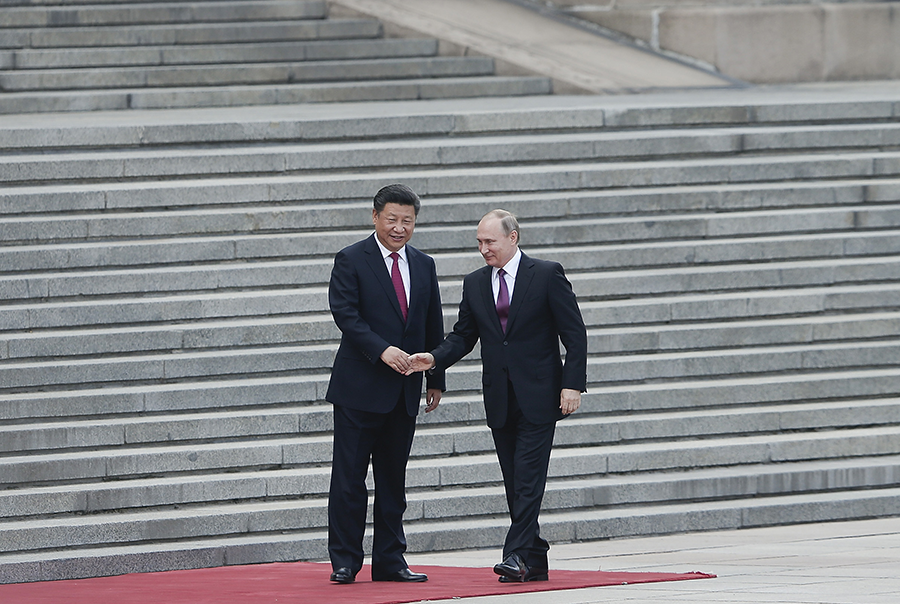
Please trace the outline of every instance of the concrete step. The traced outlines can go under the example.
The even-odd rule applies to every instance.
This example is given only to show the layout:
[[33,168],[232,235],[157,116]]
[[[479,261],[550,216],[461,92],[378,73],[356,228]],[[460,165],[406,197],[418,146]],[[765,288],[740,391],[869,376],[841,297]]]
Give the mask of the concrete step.
[[[307,497],[303,499],[189,506],[180,510],[125,511],[111,516],[99,514],[70,518],[50,518],[13,520],[0,524],[2,543],[16,544],[14,551],[29,551],[111,544],[124,545],[176,539],[212,537],[265,532],[322,529],[326,524],[325,497]],[[462,467],[450,464],[441,468],[440,483],[445,491],[437,495],[432,488],[420,493],[416,487],[411,487],[410,504],[406,516],[411,528],[421,521],[464,519],[470,520],[503,514],[505,505],[496,459],[487,454],[471,458],[466,464],[488,470],[467,488],[466,482],[455,483],[453,479]],[[638,447],[615,446],[609,458],[599,457],[593,449],[563,450],[551,460],[551,485],[545,507],[545,514],[562,513],[576,510],[587,515],[603,511],[616,515],[622,511],[607,504],[593,505],[604,498],[602,484],[614,478],[616,464],[633,465],[627,450]],[[756,477],[757,495],[770,496],[785,492],[784,479],[797,478],[819,483],[817,491],[834,491],[821,483],[822,478],[838,475],[826,460],[803,464],[805,453],[791,446],[781,451],[777,439],[750,437],[706,444],[697,451],[683,451],[676,447],[654,449],[661,455],[689,458],[702,454],[709,465],[738,452],[748,452],[754,460],[751,465],[764,473]],[[869,479],[870,473],[860,472],[843,487],[895,487],[898,469],[896,450],[890,463],[882,459],[875,463],[886,471]],[[891,435],[891,429],[848,430],[847,441],[875,453],[857,453],[857,457],[867,457],[892,448],[888,446],[871,446],[870,437]],[[747,496],[746,467],[735,475],[719,472],[717,482],[734,486],[744,479],[742,496]],[[411,484],[417,485],[424,465],[418,461],[410,466]],[[771,461],[753,451],[763,441],[773,446]],[[708,489],[711,470],[707,470],[693,485],[695,489]],[[569,472],[596,476],[581,483],[561,480],[570,477]],[[733,502],[735,493],[718,494],[713,498]],[[810,447],[820,446],[825,437],[821,435],[805,444]],[[685,482],[685,477],[668,475],[669,482]],[[848,460],[838,460],[838,467],[846,473]],[[813,464],[819,468],[818,476],[809,476]],[[659,469],[684,468],[670,463]],[[797,477],[789,464],[799,463]],[[656,473],[649,482],[657,482],[662,474]],[[618,482],[640,482],[632,477]],[[438,474],[430,469],[431,483]],[[603,461],[613,466],[604,472]],[[472,480],[474,472],[468,469],[466,475]]]
[[117,4],[84,5],[31,6],[5,7],[2,28],[34,28],[51,27],[55,28],[118,25],[138,25],[210,22],[222,21],[231,22],[253,19],[279,20],[284,19],[324,19],[327,15],[327,4],[321,0],[240,0],[193,2],[172,1],[150,2],[122,6]]
[[[739,417],[723,421],[727,434],[718,434],[698,418],[679,418],[679,427],[700,423],[691,436],[678,432],[683,439],[626,442],[610,431],[604,436],[596,434],[596,426],[559,424],[560,439],[577,438],[576,431],[593,434],[592,439],[573,447],[557,447],[550,462],[550,476],[557,480],[641,472],[683,471],[699,468],[753,464],[767,464],[900,454],[900,429],[896,422],[897,405],[895,401],[884,406],[885,424],[863,427],[841,426],[810,431],[733,434],[740,431]],[[159,475],[199,475],[286,469],[326,464],[331,458],[331,435],[309,436],[241,441],[159,445],[155,447],[112,447],[89,451],[53,452],[0,457],[4,488],[53,487],[55,482],[89,483],[155,478]],[[503,483],[488,430],[458,429],[458,434],[422,431],[414,445],[416,458],[410,461],[408,484],[411,489],[453,488]],[[319,488],[324,488],[326,481],[319,479]],[[656,423],[647,420],[651,432]],[[436,467],[435,454],[442,458]],[[809,424],[809,414],[802,420]]]
[[[368,234],[368,229],[331,229],[323,240],[316,215],[310,216],[312,224],[303,225],[303,214],[299,212],[279,223],[277,212],[263,212],[258,221],[251,211],[241,218],[224,216],[218,227],[210,223],[210,230],[225,229],[229,222],[246,230],[225,235],[189,233],[190,220],[180,220],[183,216],[135,218],[136,225],[115,220],[94,222],[78,218],[70,220],[13,219],[0,221],[0,231],[13,245],[0,246],[0,256],[7,266],[40,271],[85,268],[108,268],[193,262],[227,262],[240,260],[305,259],[326,258]],[[804,236],[829,233],[845,237],[852,232],[869,234],[873,244],[866,248],[866,238],[858,238],[859,248],[873,254],[884,254],[891,246],[879,243],[900,225],[900,204],[825,207],[821,208],[771,209],[737,212],[661,214],[650,220],[643,216],[522,220],[523,245],[542,247],[557,246],[561,236],[567,237],[567,245],[588,247],[661,243],[644,256],[655,256],[678,240],[682,249],[697,245],[699,239],[712,238],[721,245],[735,245],[733,238],[788,235],[797,238],[797,248],[803,248],[803,238],[812,243],[817,239]],[[472,249],[472,224],[419,226],[410,243],[431,254]],[[155,222],[158,235],[139,236],[132,227]],[[182,236],[165,236],[165,224],[182,222]],[[474,252],[461,252],[465,257],[474,258]],[[358,212],[352,220],[363,222]],[[669,263],[678,264],[678,257],[673,257]],[[658,258],[648,264],[661,264]]]
[[[0,6],[9,7],[19,6],[20,7],[31,7],[40,6],[49,8],[56,7],[69,7],[81,5],[100,5],[113,4],[118,5],[143,4],[147,3],[147,0],[0,0]],[[192,0],[195,2],[220,2],[223,0]],[[163,2],[173,1],[177,2],[183,0],[157,0]]]
[[[225,350],[169,351],[153,354],[136,350],[133,355],[69,358],[63,366],[56,360],[11,360],[0,363],[0,382],[9,390],[109,383],[125,384],[130,382],[147,383],[157,380],[180,380],[204,377],[247,376],[309,371],[327,371],[333,362],[334,344],[298,344],[273,347],[235,347]],[[892,366],[898,346],[896,341],[861,342],[853,340],[848,342],[754,348],[744,347],[725,350],[706,350],[692,353],[681,351],[588,359],[588,381],[609,383],[629,381],[752,374],[772,372],[863,367]],[[481,371],[479,367],[455,372],[448,379],[448,389],[477,388]]]
[[[892,487],[900,483],[900,459],[897,455],[770,464],[747,465],[739,467],[694,469],[690,471],[611,475],[574,481],[550,479],[545,497],[547,511],[569,508],[582,503],[589,507],[628,506],[634,502],[657,503],[787,494],[799,486],[804,492],[820,492],[829,490]],[[139,479],[106,483],[91,483],[4,490],[0,495],[0,509],[9,521],[38,517],[59,517],[62,513],[99,514],[111,512],[137,513],[141,508],[161,510],[177,506],[199,506],[239,497],[242,502],[288,500],[304,493],[321,498],[327,493],[330,474],[328,468],[294,468],[296,469]],[[435,490],[427,485],[428,474],[419,467],[410,478],[408,522],[429,518],[450,518],[472,513],[469,502],[477,501],[482,513],[504,503],[498,486],[470,486],[464,489]],[[414,460],[413,466],[425,465]]]
[[[238,341],[244,346],[337,340],[339,336],[325,308],[319,307],[314,315],[273,317],[255,316],[215,321],[203,320],[194,325],[171,326],[164,323],[141,327],[97,328],[92,322],[108,314],[109,302],[99,301],[92,307],[86,304],[70,309],[70,316],[79,317],[83,327],[70,323],[65,331],[13,332],[0,335],[0,359],[22,359],[126,353],[148,351],[179,351],[187,349],[228,347]],[[804,286],[843,285],[852,296],[849,284],[891,280],[897,281],[897,258],[889,258],[735,266],[727,266],[603,273],[569,274],[575,289],[584,300],[605,298],[617,300],[626,294],[634,299],[646,296],[723,292],[762,289],[771,294],[778,288]],[[655,336],[664,330],[656,325],[639,329],[633,326],[609,330],[606,323],[592,323],[587,324],[605,335],[590,344],[593,352],[611,351],[610,345],[617,340],[661,344]],[[715,324],[702,330],[704,336],[724,343],[741,333],[739,342],[748,344],[748,327]],[[443,287],[448,330],[455,319],[455,301],[461,296],[458,282]],[[13,317],[8,324],[12,330],[17,310],[23,311],[23,305],[7,305],[0,313]],[[891,314],[881,314],[877,327],[892,331]],[[801,334],[810,333],[812,319],[806,318],[798,326]],[[696,326],[675,326],[669,333],[697,330]],[[853,330],[865,328],[858,321],[844,323]],[[161,299],[158,306],[176,308],[177,304],[168,305]],[[60,314],[66,310],[65,303],[58,303]],[[692,339],[684,348],[696,346],[697,340]],[[806,307],[801,300],[796,300],[798,310]],[[24,314],[32,314],[30,305],[25,305]],[[292,280],[279,278],[274,281],[279,284]],[[264,298],[266,292],[259,292],[255,299]],[[123,299],[118,296],[112,303],[117,304]],[[47,302],[37,306],[46,310]],[[831,336],[839,332],[829,329]],[[835,317],[825,317],[830,323]],[[782,302],[787,308],[789,299]]]
[[[164,110],[149,112],[103,112],[76,114],[21,115],[15,120],[0,120],[0,149],[57,149],[119,146],[202,145],[210,142],[239,144],[283,141],[384,140],[388,138],[421,135],[464,137],[492,133],[504,136],[540,132],[606,131],[627,130],[638,136],[655,129],[678,128],[689,137],[689,127],[739,126],[793,126],[847,123],[850,129],[871,119],[889,128],[893,117],[893,102],[860,95],[849,103],[812,102],[795,93],[789,105],[775,103],[760,96],[716,98],[700,104],[692,96],[660,102],[653,95],[630,97],[627,103],[617,102],[618,96],[571,97],[539,96],[516,99],[478,99],[398,101],[309,107],[271,106],[262,114],[252,107],[238,108]],[[802,136],[810,146],[821,146],[801,128],[787,138]],[[877,132],[868,132],[862,140],[877,140]],[[774,131],[768,138],[779,138]]]
[[[93,185],[94,190],[85,184],[9,187],[1,195],[0,230],[6,243],[77,240],[167,237],[190,235],[273,233],[281,231],[360,229],[371,210],[371,202],[350,201],[335,206],[312,200],[270,200],[263,190],[267,181],[232,179],[194,180],[186,187],[175,179],[164,186],[143,180],[146,193],[140,198],[137,183]],[[762,216],[764,211],[778,212],[780,216],[832,213],[849,209],[878,212],[900,201],[900,180],[890,179],[839,181],[826,179],[808,183],[750,183],[740,186],[709,184],[693,187],[671,186],[623,191],[597,189],[548,194],[544,200],[527,193],[485,195],[477,200],[459,196],[427,197],[417,221],[418,229],[455,227],[455,232],[473,226],[487,210],[500,206],[515,212],[524,226],[559,221],[560,214],[566,219],[603,219],[624,224],[647,220],[648,215],[669,221],[713,214],[728,218],[730,212],[757,212],[732,216]],[[114,198],[118,193],[136,197],[113,207],[102,208],[106,195]],[[170,189],[174,195],[185,195],[166,210],[161,204]],[[847,227],[881,226],[868,220]],[[66,196],[73,201],[68,207],[61,205]],[[37,202],[42,199],[48,202],[42,208]],[[421,247],[433,247],[427,241]]]
[[[257,438],[315,437],[332,429],[331,405],[322,403],[279,407],[262,412],[258,409],[195,412],[139,417],[111,413],[105,418],[70,419],[64,422],[19,423],[0,427],[0,454],[6,457],[92,449],[201,443],[217,440],[235,442]],[[847,400],[745,407],[730,409],[679,410],[643,414],[595,415],[589,407],[558,426],[555,443],[559,447],[573,447],[668,439],[679,440],[765,433],[895,425],[900,423],[900,399]],[[448,394],[439,413],[421,417],[413,457],[449,456],[490,453],[494,450],[489,431],[484,424],[460,425],[460,408],[480,405],[480,397]],[[323,494],[327,491],[304,491]]]
[[[53,330],[45,330],[28,333],[8,332],[0,335],[0,359],[34,359],[38,358],[122,354],[138,351],[148,352],[222,349],[236,346],[270,346],[335,342],[341,337],[329,314],[320,314],[296,316],[253,317],[175,324]],[[636,352],[694,350],[752,345],[771,345],[870,339],[900,336],[900,315],[896,312],[859,312],[779,319],[709,321],[704,323],[631,325],[612,327],[602,325],[590,326],[588,333],[589,351],[593,354],[616,354]],[[455,320],[455,307],[445,313],[448,331]]]
[[144,89],[140,88],[88,91],[13,92],[0,96],[0,114],[13,114],[50,112],[207,107],[231,107],[290,104],[486,97],[501,96],[545,95],[551,92],[550,79],[526,76],[482,76],[472,77],[413,78],[356,82],[334,82],[295,84],[212,86]]
[[482,77],[493,75],[493,59],[473,57],[446,57],[404,58],[386,59],[329,60],[274,63],[243,63],[149,67],[41,69],[0,72],[0,89],[10,92],[67,90],[87,90],[153,88],[260,85],[327,82],[349,82],[410,79]]
[[[776,286],[837,282],[858,283],[891,278],[894,259],[900,250],[897,230],[830,233],[801,236],[791,235],[768,237],[716,238],[684,241],[562,247],[529,246],[528,252],[538,257],[561,262],[572,278],[584,271],[596,270],[595,278],[615,284],[616,291],[639,295],[649,289],[643,281],[643,275],[664,275],[669,283],[707,280],[715,285],[714,289],[733,289],[743,284],[722,278],[721,273],[730,267],[755,279],[745,285],[768,282],[778,270],[787,270],[788,280],[777,277]],[[200,246],[194,250],[184,244],[179,253],[197,265],[176,263],[160,266],[138,266],[122,268],[78,266],[66,271],[57,265],[30,272],[10,272],[0,276],[0,300],[21,302],[41,298],[97,297],[149,293],[203,291],[297,285],[326,285],[333,262],[330,257],[291,259],[230,259],[222,246]],[[456,303],[460,290],[455,286],[463,275],[482,266],[483,261],[472,253],[434,253],[446,305]],[[699,283],[685,285],[690,292],[701,289]],[[809,275],[797,274],[801,269],[809,269]],[[288,248],[277,248],[286,254]]]
[[345,39],[338,41],[279,42],[190,45],[170,45],[131,47],[111,47],[48,49],[22,49],[11,54],[15,69],[26,70],[125,66],[201,65],[206,64],[284,62],[359,59],[366,58],[391,58],[436,55],[438,50],[437,39],[369,39],[361,40]]
[[[235,146],[227,148],[171,148],[71,152],[56,154],[11,154],[0,159],[0,181],[16,182],[67,181],[200,175],[273,174],[312,170],[409,166],[445,166],[581,160],[678,157],[727,155],[752,152],[782,152],[813,148],[831,149],[874,148],[900,145],[900,125],[875,124],[829,125],[818,126],[694,129],[688,132],[672,130],[593,132],[507,136],[477,136],[458,139],[432,138],[370,142]],[[450,65],[451,59],[428,59]],[[342,70],[341,76],[363,78]],[[364,78],[379,76],[374,70]],[[253,77],[268,77],[261,73]]]
[[[542,514],[542,532],[556,543],[579,539],[599,539],[681,531],[747,528],[782,523],[779,519],[813,517],[820,521],[850,519],[881,514],[877,510],[892,513],[898,499],[898,489],[885,488],[854,492],[842,492],[786,497],[762,497],[747,501],[727,501],[701,508],[693,504],[630,507],[617,511],[578,511]],[[326,550],[326,532],[313,530],[272,534],[266,533],[139,545],[0,555],[0,581],[13,582],[48,580],[179,569],[269,562],[320,559]],[[493,518],[449,521],[443,520],[410,524],[406,530],[410,552],[447,550],[467,547],[498,547],[502,544],[507,528],[505,518],[499,515]],[[370,547],[371,536],[367,534],[365,547]],[[327,572],[327,565],[323,565],[323,577]]]
[[[259,379],[296,374],[326,377],[333,358],[333,345],[296,345],[265,348],[236,348],[228,350],[186,352],[78,359],[69,359],[61,367],[57,361],[8,361],[0,364],[5,392],[39,391],[43,389],[61,390],[109,384],[120,386],[209,379],[236,380],[243,377]],[[588,359],[587,376],[590,385],[643,384],[664,381],[671,383],[708,379],[745,379],[755,376],[787,374],[806,374],[867,369],[891,370],[897,367],[899,340],[860,340],[775,346],[748,346],[690,351],[638,353],[610,356],[593,356]],[[453,392],[478,390],[481,383],[481,364],[468,363],[454,368],[447,376],[447,389]]]
[[[18,421],[146,413],[175,413],[215,409],[264,408],[282,405],[318,403],[323,400],[328,381],[327,373],[267,377],[175,382],[159,384],[79,388],[70,390],[0,393],[0,411],[4,420]],[[818,372],[784,373],[754,376],[672,380],[621,384],[591,383],[582,403],[583,413],[626,413],[634,411],[685,409],[827,400],[893,397],[900,387],[900,369],[878,368]],[[461,394],[469,397],[456,401],[451,391],[442,407],[441,415],[459,422],[484,420],[483,406],[477,396],[480,388],[473,388]],[[428,415],[421,419],[427,423],[432,421]],[[463,362],[461,368],[472,364]]]
[[136,27],[130,24],[105,26],[73,25],[65,27],[36,27],[0,28],[0,49],[50,49],[106,47],[119,47],[237,43],[271,41],[299,41],[353,38],[374,38],[382,36],[382,25],[375,19],[326,19],[318,18],[264,20],[260,19],[248,19],[236,22],[178,23],[149,23]]
[[[20,331],[80,326],[95,328],[139,323],[148,324],[171,321],[190,321],[327,312],[327,296],[325,287],[308,287],[166,295],[88,300],[33,302],[0,305],[0,330]],[[584,297],[580,305],[586,324],[592,326],[756,318],[803,315],[864,310],[868,312],[897,310],[894,297],[900,285],[893,283],[879,284],[837,285],[801,288],[710,293],[703,292],[618,300],[606,299],[588,289],[581,291],[576,287],[576,294]],[[460,297],[451,293],[443,297],[447,306],[446,317],[454,317],[453,305]]]
[[758,157],[748,156],[613,162],[583,162],[530,165],[401,169],[368,173],[358,171],[283,175],[274,175],[136,182],[5,187],[0,202],[5,207],[29,208],[37,205],[37,198],[48,198],[52,205],[57,195],[71,196],[75,207],[104,200],[106,209],[155,208],[166,200],[166,207],[195,206],[213,203],[266,203],[342,201],[361,202],[386,182],[406,182],[425,196],[445,197],[480,194],[533,194],[543,191],[568,192],[607,191],[620,187],[630,188],[711,185],[726,183],[800,185],[817,180],[856,179],[887,180],[888,191],[896,191],[895,182],[900,171],[900,152],[881,152],[794,154]]

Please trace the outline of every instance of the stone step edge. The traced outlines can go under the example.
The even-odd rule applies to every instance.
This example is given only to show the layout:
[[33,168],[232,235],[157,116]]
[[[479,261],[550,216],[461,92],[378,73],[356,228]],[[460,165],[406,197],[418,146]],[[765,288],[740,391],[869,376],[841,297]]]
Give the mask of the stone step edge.
[[[889,424],[885,426],[801,432],[785,434],[777,432],[744,436],[729,435],[708,439],[641,442],[618,444],[560,447],[555,450],[550,463],[550,475],[572,477],[611,473],[616,474],[644,471],[680,470],[704,463],[708,467],[733,465],[743,463],[775,463],[813,459],[826,459],[880,455],[897,455],[900,451],[900,425]],[[235,468],[234,461],[240,451],[253,454],[243,467],[249,468],[329,462],[331,455],[331,436],[303,439],[285,438],[236,443],[217,443],[213,445],[175,445],[158,451],[151,448],[141,448],[0,458],[0,464],[10,475],[16,467],[20,473],[31,467],[73,466],[74,472],[63,472],[40,481],[125,479],[129,476],[141,477],[161,472],[181,473],[220,472],[226,467]],[[499,469],[487,442],[481,452],[454,456],[448,451],[437,467],[433,458],[416,458],[409,466],[414,472],[423,471],[430,477],[423,482],[434,485],[483,483],[485,471],[493,474],[491,481],[500,481]],[[32,475],[28,481],[11,480],[4,482],[9,486],[37,486],[38,482]],[[231,460],[228,466],[217,458],[224,452],[230,453]],[[471,472],[477,468],[477,477],[472,481]],[[157,466],[161,463],[167,465],[164,470]]]
[[[178,532],[180,524],[230,521],[249,517],[258,526],[266,526],[265,515],[273,515],[273,521],[286,512],[296,511],[304,520],[288,529],[283,526],[274,526],[265,531],[248,527],[250,532],[270,532],[275,530],[318,530],[325,521],[324,510],[329,499],[324,496],[264,501],[214,503],[159,511],[155,509],[36,519],[18,519],[0,523],[0,534],[10,540],[10,535],[47,532],[69,534],[84,530],[87,537],[99,527],[110,533],[116,533],[115,527],[122,527],[137,538],[129,543],[137,544],[149,540],[141,537],[151,532],[149,528],[155,525],[173,525]],[[498,484],[467,489],[455,488],[438,492],[409,491],[409,506],[404,523],[456,522],[503,514],[507,510],[502,486]],[[598,489],[625,489],[627,484],[638,488],[650,482],[630,478],[627,482],[592,479],[573,481],[550,481],[547,487],[543,514],[607,513],[613,515],[625,509],[641,506],[682,505],[693,497],[645,500],[624,500],[613,503],[597,502],[605,496],[595,493],[589,496],[583,494]],[[896,458],[893,464],[878,463],[878,468],[893,468],[892,476],[885,475],[882,482],[864,480],[803,492],[786,485],[784,491],[735,489],[731,486],[713,498],[704,498],[704,503],[727,505],[736,501],[764,497],[833,497],[838,493],[848,494],[865,490],[886,489],[900,490],[896,476],[899,467]],[[666,482],[682,484],[691,481],[708,481],[709,477],[680,476],[664,478]],[[715,477],[724,483],[747,476],[750,468],[741,468],[743,472]],[[188,535],[177,536],[171,531],[167,537],[159,536],[152,540],[192,538]],[[769,472],[771,477],[788,475],[792,472]],[[476,507],[479,513],[472,514],[467,508]],[[94,547],[104,542],[94,541]],[[667,488],[677,488],[671,483]],[[146,527],[136,532],[138,526]],[[371,502],[369,520],[371,524]]]
[[[102,406],[107,409],[117,400],[122,413],[169,412],[173,406],[166,401],[177,393],[195,394],[198,389],[257,389],[265,386],[288,387],[296,394],[289,399],[268,401],[261,406],[278,405],[303,400],[313,403],[324,400],[324,390],[327,386],[327,375],[289,376],[219,380],[210,384],[206,382],[187,382],[170,384],[99,388],[71,391],[30,392],[0,395],[0,401],[5,407],[14,404],[34,405],[36,400],[46,404],[56,400],[70,409],[79,400],[110,401]],[[659,393],[666,393],[673,398],[673,403],[681,404],[679,397],[691,391],[697,392],[747,388],[757,391],[767,388],[788,390],[808,382],[832,382],[836,385],[846,385],[854,382],[869,384],[878,379],[900,379],[900,369],[855,370],[744,377],[728,377],[711,380],[690,380],[627,384],[604,385],[600,382],[590,384],[586,397],[608,400],[607,410],[611,412],[631,410],[669,409],[673,406],[653,407],[641,402],[641,396],[659,397]],[[737,400],[728,399],[731,404],[769,403],[793,399],[760,399],[745,395]],[[887,392],[852,393],[841,395],[839,389],[833,399],[869,397],[891,394]],[[179,404],[174,407],[182,410],[205,409],[209,406],[195,407]],[[40,417],[59,417],[61,410],[55,408]],[[81,412],[74,415],[96,415],[96,413]],[[304,399],[303,388],[310,392]],[[715,405],[704,404],[700,409]]]
[[[542,533],[554,543],[706,530],[729,530],[754,527],[895,516],[900,514],[900,489],[878,489],[869,491],[816,495],[769,497],[714,504],[685,504],[623,508],[614,511],[542,514]],[[241,536],[128,546],[22,554],[0,554],[0,583],[25,582],[169,570],[258,563],[325,560],[327,533],[319,530],[289,534]],[[406,529],[410,553],[493,547],[502,545],[508,525],[508,519],[499,515],[495,518],[450,522],[409,523]],[[323,565],[323,578],[330,568]],[[366,541],[369,548],[371,536],[367,535]]]
[[[267,470],[243,474],[224,473],[190,477],[180,476],[130,480],[120,483],[93,483],[26,488],[0,492],[3,507],[8,513],[0,527],[11,527],[14,522],[31,520],[35,516],[48,518],[87,513],[95,516],[79,517],[78,522],[101,522],[104,514],[114,513],[116,518],[123,518],[122,513],[137,514],[145,508],[155,511],[169,506],[191,506],[194,511],[241,501],[276,501],[302,496],[307,501],[327,498],[329,467],[287,470]],[[774,494],[779,488],[789,488],[782,481],[784,476],[835,472],[845,476],[839,483],[823,479],[818,490],[828,491],[897,484],[900,473],[900,455],[842,458],[687,469],[675,471],[646,471],[638,473],[578,478],[574,483],[570,478],[551,476],[548,480],[548,501],[554,500],[556,491],[565,491],[576,485],[580,489],[604,489],[603,495],[596,495],[609,506],[636,502],[619,493],[634,487],[644,498],[651,489],[660,489],[668,493],[667,500],[690,499],[691,495],[679,485],[737,481],[743,496],[749,496],[748,481],[766,485],[761,492],[759,486],[750,489],[754,495]],[[445,486],[436,492],[432,486],[416,481],[409,481],[406,488],[411,505],[431,499],[450,499],[500,491],[498,484],[480,486],[469,484]],[[273,483],[289,483],[299,479],[305,487],[318,480],[321,487],[315,492],[270,487]],[[150,488],[175,494],[147,503],[138,500],[131,493],[140,494]],[[20,509],[15,500],[25,501],[29,507],[29,514],[14,514],[11,510]],[[716,487],[713,499],[732,497],[726,488]],[[215,493],[222,489],[231,489],[217,499],[206,493]],[[110,498],[111,503],[107,507],[93,499],[98,498]],[[188,508],[178,507],[176,514],[188,514]],[[246,489],[239,498],[233,491],[238,488]],[[199,485],[195,494],[190,491],[193,485]],[[136,500],[125,505],[125,497]],[[373,488],[370,471],[369,488]]]
[[[470,193],[523,194],[539,191],[608,192],[622,188],[643,192],[676,186],[720,186],[726,181],[733,185],[768,187],[775,185],[797,187],[816,180],[867,180],[869,185],[876,186],[883,180],[893,182],[900,171],[900,151],[863,152],[850,150],[818,154],[767,155],[764,162],[753,156],[738,156],[615,162],[596,161],[586,162],[570,161],[532,165],[488,165],[472,167],[395,167],[388,171],[376,174],[354,170],[314,174],[293,174],[221,177],[206,179],[127,181],[122,183],[102,182],[91,186],[86,184],[6,187],[2,196],[24,202],[28,196],[57,194],[106,196],[104,208],[153,207],[153,199],[132,201],[129,196],[164,192],[173,198],[188,191],[194,194],[222,187],[240,187],[245,196],[248,187],[266,188],[255,192],[267,196],[254,199],[259,203],[319,203],[327,198],[357,202],[367,199],[386,182],[405,182],[423,197],[463,196]],[[297,195],[298,187],[305,197]]]
[[183,108],[267,106],[272,104],[301,105],[324,103],[456,98],[513,97],[552,94],[550,78],[535,76],[486,76],[395,79],[330,83],[223,86],[214,86],[199,88],[153,88],[149,89],[125,88],[106,91],[40,92],[8,92],[0,96],[0,116],[7,115],[94,111],[99,110],[154,110],[166,107]]
[[[894,103],[861,100],[848,106],[847,114],[815,112],[815,108],[833,109],[834,102],[811,102],[800,104],[790,122],[779,116],[766,116],[764,111],[754,111],[756,104],[737,102],[730,105],[646,106],[639,101],[633,106],[606,106],[603,97],[577,98],[575,102],[554,97],[533,97],[534,106],[498,107],[489,101],[457,99],[451,109],[440,101],[388,101],[362,105],[346,104],[324,107],[316,117],[306,117],[294,107],[272,105],[261,120],[255,108],[170,109],[124,114],[118,111],[77,114],[48,114],[43,120],[25,113],[13,123],[0,125],[4,141],[15,140],[41,148],[54,146],[81,147],[91,144],[91,136],[101,136],[97,144],[107,144],[111,141],[128,146],[209,142],[210,131],[216,131],[215,141],[222,142],[293,140],[332,140],[364,136],[379,137],[417,133],[434,135],[581,129],[644,128],[647,124],[635,120],[638,115],[652,117],[653,127],[765,124],[795,124],[807,121],[830,122],[895,119]],[[39,136],[34,132],[47,130],[53,137]],[[27,136],[12,137],[9,132],[28,132]],[[868,115],[860,115],[859,108],[872,108]],[[705,112],[712,115],[703,120],[696,116]],[[270,126],[273,119],[279,124],[276,131]],[[121,134],[110,138],[111,131]]]
[[[18,439],[16,449],[4,448],[0,460],[11,457],[26,460],[28,455],[56,455],[86,450],[99,456],[121,447],[183,446],[192,443],[202,443],[212,439],[246,443],[258,438],[261,444],[273,439],[290,438],[299,443],[305,441],[320,442],[322,433],[331,434],[331,404],[281,406],[265,410],[222,411],[170,414],[149,417],[95,418],[14,424],[0,428],[0,437]],[[606,439],[604,446],[653,441],[672,441],[696,438],[726,437],[771,434],[784,430],[809,432],[838,427],[836,419],[810,417],[818,412],[831,414],[865,410],[867,417],[858,419],[856,424],[841,417],[842,429],[896,425],[900,416],[889,411],[900,407],[900,398],[879,398],[810,402],[780,402],[733,408],[696,409],[692,408],[668,409],[639,414],[599,413],[592,403],[586,404],[583,411],[557,425],[557,448],[586,447],[583,431],[596,426],[598,433],[590,447]],[[482,416],[462,415],[462,411],[479,408],[481,396],[450,395],[442,400],[442,411],[450,417],[423,415],[419,424],[412,458],[481,454],[483,450],[466,443],[466,439],[473,439],[475,446],[489,433]],[[181,433],[176,429],[180,425],[206,421],[239,422],[261,416],[269,421],[297,419],[291,426],[254,432],[237,425],[228,434],[226,429],[205,433]],[[641,426],[672,422],[684,422],[693,419],[706,419],[704,428],[699,430],[641,430]],[[166,425],[171,429],[166,437],[155,440],[147,436],[129,438],[129,429],[160,429]],[[77,442],[52,443],[52,433],[76,434],[80,432],[100,433]],[[41,443],[41,447],[28,447],[28,434]],[[733,425],[742,418],[753,418],[741,428]],[[422,443],[434,441],[433,447]]]

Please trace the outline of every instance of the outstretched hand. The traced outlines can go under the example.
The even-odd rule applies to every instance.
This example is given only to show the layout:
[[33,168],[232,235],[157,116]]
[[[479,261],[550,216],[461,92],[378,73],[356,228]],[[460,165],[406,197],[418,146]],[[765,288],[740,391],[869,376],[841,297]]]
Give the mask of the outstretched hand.
[[413,372],[409,370],[410,365],[408,353],[394,346],[390,346],[384,350],[380,357],[383,362],[399,373],[408,375]]
[[418,372],[430,370],[434,364],[434,358],[432,354],[426,352],[424,353],[417,353],[409,356],[408,359],[409,367],[405,374],[409,375],[416,372]]

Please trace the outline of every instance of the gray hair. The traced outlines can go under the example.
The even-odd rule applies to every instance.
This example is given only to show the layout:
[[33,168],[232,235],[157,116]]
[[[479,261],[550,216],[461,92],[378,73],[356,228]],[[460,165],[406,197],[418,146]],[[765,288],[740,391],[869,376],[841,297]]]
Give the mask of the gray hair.
[[482,220],[489,218],[499,218],[501,228],[505,236],[509,236],[515,230],[518,234],[518,239],[522,238],[519,224],[514,214],[502,209],[494,209],[483,216]]

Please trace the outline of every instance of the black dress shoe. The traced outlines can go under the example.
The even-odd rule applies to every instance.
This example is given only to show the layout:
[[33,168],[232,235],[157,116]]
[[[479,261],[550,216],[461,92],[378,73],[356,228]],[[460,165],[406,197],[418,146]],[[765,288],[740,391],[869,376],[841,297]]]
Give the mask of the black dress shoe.
[[372,581],[413,582],[426,582],[428,579],[427,575],[422,573],[416,573],[409,570],[409,568],[404,568],[394,573],[383,575],[373,573]]
[[[535,569],[529,568],[521,582],[538,581],[548,581],[549,579],[547,570],[543,569]],[[505,576],[499,576],[499,582],[504,583],[520,582],[519,580],[511,579]]]
[[503,562],[494,566],[493,569],[496,574],[513,582],[523,582],[529,570],[523,559],[516,553],[514,552],[509,554]]
[[336,570],[330,575],[330,581],[342,584],[347,584],[355,582],[355,575],[349,568],[345,567],[341,567]]

